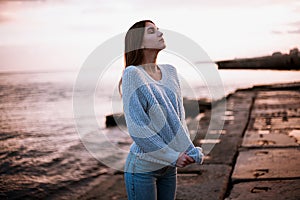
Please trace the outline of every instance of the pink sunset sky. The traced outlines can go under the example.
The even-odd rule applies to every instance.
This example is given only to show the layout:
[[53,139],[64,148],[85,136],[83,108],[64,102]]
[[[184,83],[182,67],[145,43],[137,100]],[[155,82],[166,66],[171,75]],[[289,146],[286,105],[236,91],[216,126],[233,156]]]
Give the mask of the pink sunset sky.
[[0,71],[15,70],[23,71],[30,70],[78,70],[83,62],[92,51],[103,42],[116,35],[125,32],[134,22],[145,19],[152,19],[159,28],[172,30],[182,34],[197,42],[207,53],[213,61],[237,58],[270,55],[276,50],[287,54],[291,48],[300,48],[300,0],[226,0],[222,1],[216,0],[193,0],[189,1],[169,0],[154,0],[150,1],[138,0],[117,0],[111,1],[93,0],[0,0]]

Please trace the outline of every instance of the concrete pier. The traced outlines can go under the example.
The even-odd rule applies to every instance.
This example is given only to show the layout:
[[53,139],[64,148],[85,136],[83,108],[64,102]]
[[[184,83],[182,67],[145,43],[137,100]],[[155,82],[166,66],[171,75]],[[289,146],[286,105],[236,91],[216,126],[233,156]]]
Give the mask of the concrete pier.
[[[300,199],[300,83],[292,83],[267,86],[257,86],[250,89],[239,90],[228,96],[225,102],[226,106],[225,114],[217,107],[223,104],[216,104],[213,108],[217,117],[225,123],[222,130],[207,130],[211,117],[211,111],[206,111],[204,116],[200,121],[194,139],[195,145],[205,146],[204,137],[211,138],[215,145],[211,152],[207,152],[203,165],[194,164],[184,168],[178,169],[177,199],[184,200],[195,199],[212,200],[225,200],[280,199]],[[79,199],[126,199],[126,195],[122,172],[114,172],[103,175],[102,180],[95,184],[94,188],[85,195]],[[192,121],[189,128],[197,127]],[[216,133],[220,134],[216,140]]]
[[245,200],[256,199],[300,199],[300,150],[299,146],[300,142],[300,84],[293,85],[281,85],[270,87],[260,88],[256,88],[255,95],[255,99],[252,107],[248,126],[244,135],[242,144],[238,151],[237,160],[231,178],[231,188],[229,188],[230,193],[227,199],[241,199]]

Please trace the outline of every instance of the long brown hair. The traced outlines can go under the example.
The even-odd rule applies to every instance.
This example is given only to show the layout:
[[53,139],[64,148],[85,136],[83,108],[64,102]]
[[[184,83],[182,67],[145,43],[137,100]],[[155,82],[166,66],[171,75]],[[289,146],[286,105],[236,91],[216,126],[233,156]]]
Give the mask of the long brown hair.
[[[123,73],[127,66],[133,65],[136,66],[142,64],[142,63],[144,56],[142,46],[142,44],[144,36],[144,30],[146,25],[146,21],[154,24],[151,20],[143,20],[138,22],[137,22],[129,28],[129,29],[126,34],[125,39],[125,51],[124,55],[125,61],[125,67],[123,71]],[[121,95],[122,97],[121,87],[122,81],[122,77],[119,82],[118,88]]]

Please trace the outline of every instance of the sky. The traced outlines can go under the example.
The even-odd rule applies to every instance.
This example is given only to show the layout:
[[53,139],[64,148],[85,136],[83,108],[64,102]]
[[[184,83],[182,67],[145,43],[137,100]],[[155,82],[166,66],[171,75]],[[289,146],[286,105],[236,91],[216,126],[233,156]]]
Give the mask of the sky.
[[131,25],[137,21],[150,18],[159,28],[175,31],[184,35],[191,39],[201,46],[213,61],[249,57],[269,55],[277,51],[288,53],[291,48],[300,48],[300,0],[294,0],[198,0],[187,0],[183,2],[179,0],[154,0],[150,1],[140,0],[52,0],[0,0],[0,71],[52,70],[78,70],[84,61],[93,50],[105,41],[118,34],[126,32]]

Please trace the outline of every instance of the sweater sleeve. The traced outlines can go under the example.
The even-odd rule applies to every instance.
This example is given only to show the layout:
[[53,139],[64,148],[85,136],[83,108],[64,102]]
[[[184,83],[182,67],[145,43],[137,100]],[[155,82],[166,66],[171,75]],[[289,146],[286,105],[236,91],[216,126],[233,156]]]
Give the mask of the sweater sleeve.
[[153,126],[159,124],[155,119],[151,119],[145,108],[147,105],[143,91],[141,91],[141,87],[146,87],[140,76],[137,71],[134,67],[127,68],[124,72],[122,79],[122,96],[124,112],[126,122],[129,133],[136,145],[144,152],[138,155],[146,160],[167,165],[171,165],[175,166],[177,160],[180,153],[169,147],[163,140],[154,130]]
[[181,88],[180,83],[176,69],[175,67],[175,71],[176,75],[175,75],[177,83],[179,87],[178,96],[179,115],[179,116],[182,126],[187,136],[191,143],[186,151],[187,155],[188,155],[194,159],[196,163],[201,164],[203,163],[203,159],[204,157],[203,151],[201,147],[195,147],[191,140],[190,141],[190,136],[185,119],[185,110],[183,104],[183,98],[181,92]]

